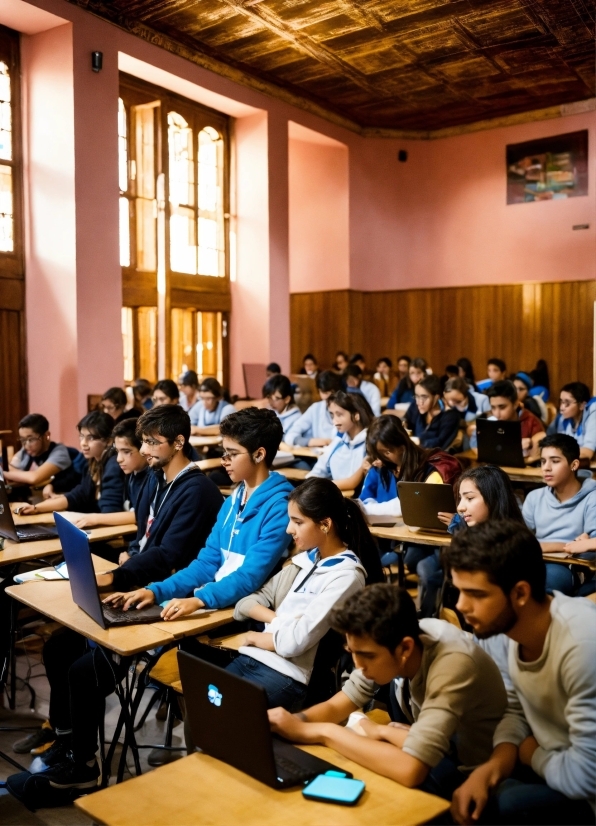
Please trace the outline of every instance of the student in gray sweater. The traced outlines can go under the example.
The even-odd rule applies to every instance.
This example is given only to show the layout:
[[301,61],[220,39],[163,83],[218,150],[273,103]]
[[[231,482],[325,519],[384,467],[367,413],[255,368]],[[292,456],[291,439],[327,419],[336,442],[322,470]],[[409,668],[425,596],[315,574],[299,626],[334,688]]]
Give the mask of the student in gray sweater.
[[456,534],[445,558],[454,582],[460,593],[457,606],[480,640],[507,635],[508,707],[495,732],[493,754],[453,793],[452,814],[457,823],[524,824],[593,824],[596,772],[596,605],[583,598],[570,598],[557,592],[552,598],[545,592],[545,568],[539,543],[529,530],[522,528],[515,521],[487,522]]
[[[523,506],[523,517],[527,525],[535,534],[544,553],[561,552],[574,553],[566,545],[581,536],[592,539],[596,537],[596,480],[591,478],[579,479],[577,475],[580,463],[580,447],[573,437],[563,434],[554,434],[543,439],[540,444],[542,473],[546,486],[528,493]],[[546,590],[550,593],[556,590],[572,596],[584,580],[580,593],[584,595],[594,590],[593,573],[583,566],[568,566],[558,563],[546,563]],[[593,559],[596,555],[593,551],[586,553],[577,553],[579,559]]]

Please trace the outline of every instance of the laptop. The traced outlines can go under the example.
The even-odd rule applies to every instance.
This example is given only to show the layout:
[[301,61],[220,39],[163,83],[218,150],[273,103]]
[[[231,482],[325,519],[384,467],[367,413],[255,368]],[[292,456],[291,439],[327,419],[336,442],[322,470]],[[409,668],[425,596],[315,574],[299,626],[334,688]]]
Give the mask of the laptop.
[[398,490],[402,511],[403,522],[408,526],[416,526],[426,531],[447,534],[447,527],[437,517],[438,512],[456,513],[456,507],[452,485],[446,484],[431,484],[412,482],[398,482]]
[[0,479],[0,537],[6,538],[15,542],[24,542],[37,541],[57,538],[58,534],[56,528],[39,525],[22,525],[16,526],[7,496],[4,480]]
[[267,714],[267,696],[264,688],[183,651],[178,651],[178,662],[193,743],[202,751],[228,764],[273,788],[280,789],[305,784],[318,775],[329,771],[340,772],[342,776],[351,777],[351,774],[272,735]]
[[478,461],[503,466],[522,468],[525,464],[522,447],[521,422],[517,421],[503,421],[478,418],[476,421],[477,435]]
[[58,513],[55,513],[55,519],[68,571],[73,601],[87,614],[104,629],[111,627],[135,624],[153,623],[161,619],[162,608],[158,605],[139,610],[132,608],[126,612],[120,609],[110,607],[103,604],[100,597],[87,534],[72,524]]

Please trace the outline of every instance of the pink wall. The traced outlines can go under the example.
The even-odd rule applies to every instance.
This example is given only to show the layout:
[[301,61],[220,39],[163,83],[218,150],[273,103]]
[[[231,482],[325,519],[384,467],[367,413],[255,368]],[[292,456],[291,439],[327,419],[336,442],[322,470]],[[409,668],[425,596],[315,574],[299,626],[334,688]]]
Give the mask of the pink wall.
[[[320,290],[323,283],[325,289],[345,289],[350,287],[349,240],[349,163],[347,146],[334,141],[323,142],[310,139],[293,138],[291,129],[289,142],[290,292],[304,292]],[[317,134],[304,129],[303,133]]]
[[[350,157],[350,196],[351,288],[362,290],[379,290],[545,281],[580,280],[596,278],[596,112],[425,142],[415,141],[367,140]],[[589,128],[589,196],[561,200],[512,205],[506,204],[505,149],[507,144]],[[397,159],[398,148],[408,149],[408,161],[400,164]],[[590,230],[572,231],[572,225],[590,223]]]

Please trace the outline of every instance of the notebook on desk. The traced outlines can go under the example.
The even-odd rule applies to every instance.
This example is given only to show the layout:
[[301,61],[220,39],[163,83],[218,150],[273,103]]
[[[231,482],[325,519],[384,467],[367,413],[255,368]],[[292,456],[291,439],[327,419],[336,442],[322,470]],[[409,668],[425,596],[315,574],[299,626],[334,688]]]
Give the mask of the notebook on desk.
[[[35,524],[31,525],[22,525],[16,526],[14,520],[7,494],[4,481],[0,478],[0,537],[11,540],[15,542],[23,542],[38,541],[57,538],[58,534],[56,529],[52,527]],[[50,514],[47,518],[51,519]]]
[[522,447],[521,421],[506,421],[478,418],[476,422],[478,461],[486,463],[509,467],[522,468],[526,466]]

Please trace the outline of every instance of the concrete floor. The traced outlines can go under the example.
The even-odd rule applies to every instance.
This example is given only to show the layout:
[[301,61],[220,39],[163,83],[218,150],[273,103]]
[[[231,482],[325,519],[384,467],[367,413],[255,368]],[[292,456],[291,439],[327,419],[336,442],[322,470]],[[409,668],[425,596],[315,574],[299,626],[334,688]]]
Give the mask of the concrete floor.
[[[26,735],[27,731],[2,731],[3,727],[35,726],[47,718],[49,701],[49,687],[41,657],[41,645],[33,643],[26,652],[17,656],[17,667],[18,683],[16,709],[12,711],[5,707],[0,707],[0,751],[4,752],[27,768],[33,758],[29,755],[17,755],[12,750],[12,744]],[[93,822],[73,806],[45,809],[32,813],[8,793],[5,788],[0,788],[0,825],[23,826],[85,826]],[[146,723],[137,735],[138,743],[163,743],[165,723],[157,721],[153,710]],[[106,702],[106,739],[110,739],[118,718],[119,702],[113,694]],[[18,770],[0,758],[0,782]],[[36,694],[35,710],[29,710],[30,692],[24,687],[23,679],[28,679]],[[174,729],[173,745],[181,745],[183,741],[183,728],[181,724]],[[149,749],[142,749],[140,753],[143,772],[152,770],[147,761]],[[147,691],[144,703],[151,699],[152,691]],[[113,771],[118,763],[115,759]],[[132,758],[128,762],[132,768]]]

